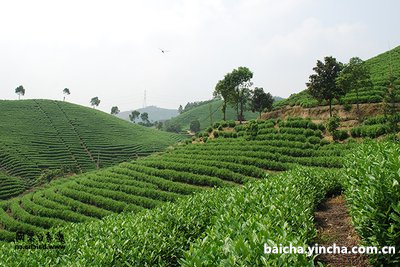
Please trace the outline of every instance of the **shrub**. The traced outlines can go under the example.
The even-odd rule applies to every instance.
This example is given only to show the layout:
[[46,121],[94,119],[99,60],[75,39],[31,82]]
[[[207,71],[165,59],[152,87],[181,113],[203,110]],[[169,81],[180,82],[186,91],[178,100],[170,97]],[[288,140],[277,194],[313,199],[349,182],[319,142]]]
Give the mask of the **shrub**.
[[340,118],[336,116],[331,117],[327,122],[326,125],[326,129],[332,134],[340,125]]
[[219,136],[219,131],[215,131],[213,132],[214,138],[218,138]]
[[[345,163],[346,174],[343,180],[346,198],[350,206],[350,212],[353,222],[365,245],[370,246],[377,246],[379,250],[383,246],[396,246],[396,253],[400,248],[399,238],[400,228],[400,174],[398,170],[400,169],[400,147],[396,144],[389,142],[375,143],[371,142],[368,144],[362,145],[348,157]],[[373,254],[369,255],[374,266],[394,266],[393,264],[400,262],[400,253],[394,254]]]
[[348,102],[346,101],[343,105],[343,109],[348,112],[350,112],[352,108],[352,105]]
[[332,133],[332,135],[334,140],[337,141],[337,140],[341,141],[346,140],[349,136],[347,131],[343,130],[337,130]]

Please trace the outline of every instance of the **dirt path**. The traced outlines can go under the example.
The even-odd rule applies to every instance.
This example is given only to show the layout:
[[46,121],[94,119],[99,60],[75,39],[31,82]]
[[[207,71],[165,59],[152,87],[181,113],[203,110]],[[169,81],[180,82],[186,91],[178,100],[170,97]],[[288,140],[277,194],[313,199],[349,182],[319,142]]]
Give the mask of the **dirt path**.
[[[351,219],[349,215],[345,204],[345,200],[343,196],[334,196],[329,198],[322,203],[315,214],[315,220],[318,231],[318,235],[315,241],[319,246],[326,246],[324,247],[332,246],[334,242],[338,246],[346,246],[350,251],[353,246],[358,246],[360,243],[360,239],[351,223]],[[322,254],[317,257],[317,260],[333,267],[340,266],[369,266],[367,255],[355,254]]]

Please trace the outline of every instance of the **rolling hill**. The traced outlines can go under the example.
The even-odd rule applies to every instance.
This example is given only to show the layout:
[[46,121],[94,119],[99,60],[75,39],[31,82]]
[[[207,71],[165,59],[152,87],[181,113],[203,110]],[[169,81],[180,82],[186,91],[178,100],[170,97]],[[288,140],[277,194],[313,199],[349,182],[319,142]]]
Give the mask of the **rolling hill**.
[[[178,124],[182,126],[182,129],[189,130],[190,123],[195,120],[199,120],[201,129],[204,129],[208,127],[213,123],[219,121],[223,120],[223,115],[221,109],[222,104],[222,100],[216,100],[206,104],[204,104],[189,110],[169,120],[168,123],[174,124]],[[236,117],[236,112],[232,107],[228,106],[226,112],[226,116],[227,120],[234,120]],[[250,111],[245,111],[244,115],[246,119],[253,119],[259,115]]]
[[[154,106],[148,106],[148,107],[137,109],[135,109],[141,113],[146,112],[149,114],[149,120],[154,122],[155,121],[164,121],[176,116],[179,115],[178,110],[161,108]],[[129,116],[133,110],[129,110],[131,111],[124,111],[117,114],[117,117],[121,118],[125,120],[130,121]],[[141,121],[140,117],[137,121]]]
[[46,100],[22,100],[18,101],[0,100],[0,170],[10,176],[20,177],[28,186],[33,184],[35,180],[44,170],[65,168],[73,172],[83,172],[112,165],[161,150],[183,138],[180,136],[132,124],[100,111],[65,102]]
[[[395,48],[378,55],[365,61],[365,64],[369,67],[373,86],[369,88],[365,88],[359,91],[359,99],[360,103],[376,103],[382,101],[387,80],[390,70],[390,65],[396,78],[400,76],[400,46]],[[274,103],[274,108],[276,109],[285,106],[291,106],[314,107],[319,105],[318,101],[309,95],[308,90],[304,90],[298,93],[293,94],[288,98]],[[342,98],[341,102],[351,104],[356,103],[356,95],[355,90],[351,90]],[[397,85],[400,85],[400,79],[397,79]],[[333,104],[339,104],[335,99]],[[326,103],[322,101],[321,105],[326,105]]]

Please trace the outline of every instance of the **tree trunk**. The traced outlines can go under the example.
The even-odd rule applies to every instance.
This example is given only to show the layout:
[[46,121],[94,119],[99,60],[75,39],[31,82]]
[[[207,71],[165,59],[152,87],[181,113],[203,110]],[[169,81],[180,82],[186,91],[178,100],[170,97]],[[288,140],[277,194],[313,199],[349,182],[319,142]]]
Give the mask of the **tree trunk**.
[[356,89],[356,100],[357,112],[357,116],[359,123],[361,120],[359,105],[359,91],[357,87]]
[[242,123],[243,115],[243,102],[240,102],[240,112],[239,119],[240,125]]
[[222,106],[223,115],[223,119],[225,122],[226,118],[226,102],[224,99],[223,108]]
[[18,94],[18,100],[20,100],[20,94]]
[[63,98],[63,101],[65,101],[65,95]]
[[332,99],[329,99],[329,105],[330,117],[332,117]]

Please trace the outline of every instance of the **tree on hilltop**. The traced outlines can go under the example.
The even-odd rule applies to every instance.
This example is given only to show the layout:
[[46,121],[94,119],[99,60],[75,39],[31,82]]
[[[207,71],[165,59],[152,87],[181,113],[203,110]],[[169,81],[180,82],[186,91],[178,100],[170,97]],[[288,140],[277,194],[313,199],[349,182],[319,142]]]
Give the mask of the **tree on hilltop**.
[[131,122],[135,123],[136,118],[138,118],[140,114],[140,112],[136,110],[134,111],[132,111],[130,115],[129,113],[129,118]]
[[364,61],[357,57],[354,57],[350,59],[348,64],[345,64],[343,69],[340,73],[336,80],[337,86],[343,90],[343,91],[348,92],[353,89],[356,91],[356,95],[357,115],[359,121],[361,116],[359,106],[359,90],[367,87],[371,87],[372,85],[369,68],[367,66]]
[[147,112],[143,112],[140,116],[141,119],[143,123],[148,124],[149,122],[149,116]]
[[319,101],[326,100],[329,102],[330,117],[332,117],[332,99],[338,99],[345,94],[345,91],[341,88],[336,85],[336,80],[342,68],[342,63],[336,61],[336,59],[331,56],[324,58],[324,62],[318,60],[316,65],[313,69],[316,73],[309,76],[309,82],[306,84],[308,88],[310,94]]
[[70,95],[70,90],[68,88],[64,88],[63,90],[64,98],[63,96],[63,101],[65,101],[66,95]]
[[117,115],[120,111],[118,107],[117,106],[113,106],[111,109],[111,114],[113,115]]
[[20,96],[22,95],[23,97],[25,94],[25,90],[23,86],[22,85],[18,86],[15,90],[15,92],[18,96],[18,100],[20,100]]
[[100,102],[100,99],[97,97],[93,97],[90,102],[90,103],[92,106],[94,108],[98,106],[99,106]]
[[183,108],[181,104],[178,109],[178,113],[181,114],[183,113]]
[[274,101],[273,96],[269,93],[265,93],[263,88],[256,87],[252,92],[251,103],[251,108],[252,112],[259,112],[259,118],[261,118],[261,113],[265,110],[269,111],[272,109],[272,105]]

